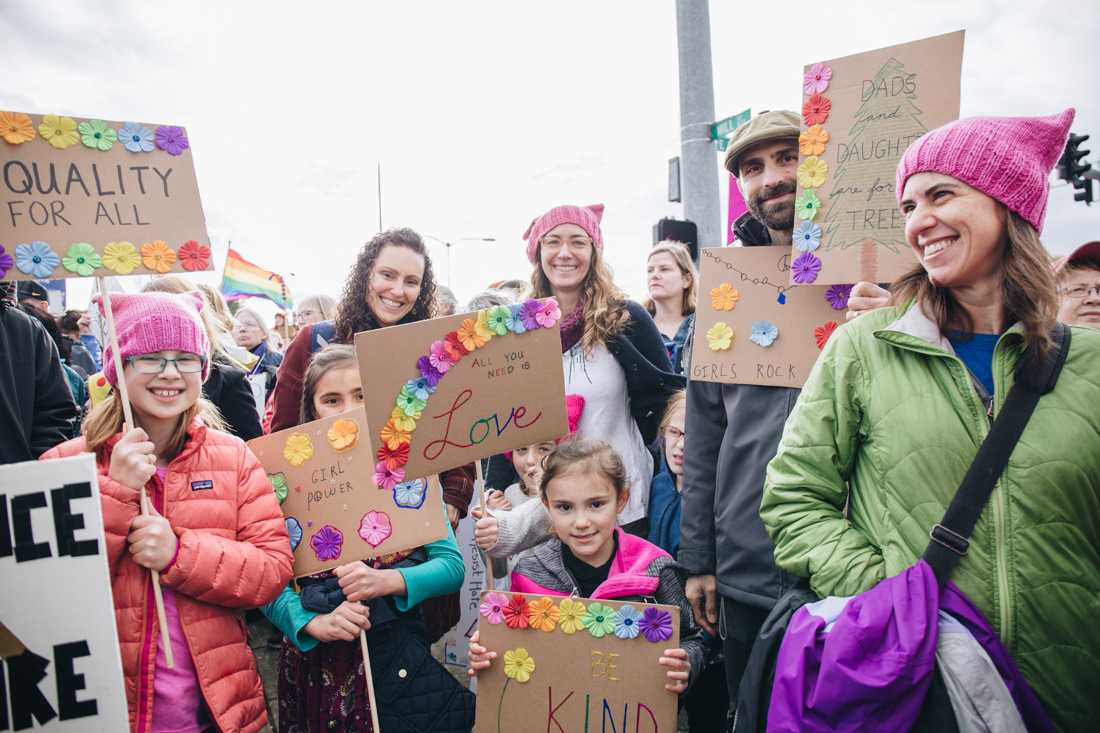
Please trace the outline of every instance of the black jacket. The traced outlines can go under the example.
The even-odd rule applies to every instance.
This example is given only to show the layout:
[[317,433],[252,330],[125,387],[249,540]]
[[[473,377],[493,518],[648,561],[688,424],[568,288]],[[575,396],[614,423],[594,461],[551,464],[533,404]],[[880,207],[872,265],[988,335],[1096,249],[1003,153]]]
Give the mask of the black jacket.
[[256,407],[256,403],[245,373],[242,369],[217,361],[212,361],[209,377],[203,385],[203,396],[217,407],[225,421],[227,430],[245,441],[261,436],[263,432]]
[[44,452],[67,439],[77,412],[56,345],[41,325],[6,301],[0,299],[0,465],[36,459]]

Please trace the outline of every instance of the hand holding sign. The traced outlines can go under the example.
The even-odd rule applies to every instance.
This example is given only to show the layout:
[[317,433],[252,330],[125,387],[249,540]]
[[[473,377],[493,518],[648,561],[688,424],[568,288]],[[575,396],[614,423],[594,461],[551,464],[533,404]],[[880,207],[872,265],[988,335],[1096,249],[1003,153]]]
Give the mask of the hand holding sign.
[[108,475],[113,480],[142,493],[146,484],[156,472],[156,457],[153,451],[155,447],[144,430],[140,428],[132,428],[124,424],[121,438],[112,450]]
[[161,516],[154,505],[150,504],[148,514],[140,514],[132,520],[128,537],[129,550],[135,562],[145,568],[159,572],[163,571],[175,556],[178,545],[178,541],[168,520]]

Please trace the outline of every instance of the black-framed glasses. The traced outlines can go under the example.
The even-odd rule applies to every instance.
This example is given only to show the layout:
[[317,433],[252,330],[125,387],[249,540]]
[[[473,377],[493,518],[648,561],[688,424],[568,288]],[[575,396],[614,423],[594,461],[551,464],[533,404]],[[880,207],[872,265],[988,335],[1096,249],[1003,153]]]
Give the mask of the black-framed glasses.
[[1061,294],[1069,297],[1073,299],[1083,299],[1091,292],[1096,292],[1097,296],[1100,296],[1100,284],[1090,285],[1083,284],[1074,286],[1070,288],[1065,288],[1061,289]]
[[202,371],[206,362],[206,357],[191,353],[183,353],[174,358],[166,357],[156,354],[147,354],[127,358],[129,363],[141,374],[159,374],[163,372],[170,361],[176,369],[180,374],[197,373]]

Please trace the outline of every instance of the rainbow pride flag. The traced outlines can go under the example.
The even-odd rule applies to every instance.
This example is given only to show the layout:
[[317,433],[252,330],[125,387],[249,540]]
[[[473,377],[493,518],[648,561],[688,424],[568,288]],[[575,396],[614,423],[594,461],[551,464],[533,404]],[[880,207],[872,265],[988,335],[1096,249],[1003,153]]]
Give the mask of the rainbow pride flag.
[[290,293],[283,278],[276,273],[265,270],[246,260],[237,251],[229,248],[221,286],[221,291],[228,301],[251,297],[260,297],[270,300],[283,309],[290,309],[292,305]]

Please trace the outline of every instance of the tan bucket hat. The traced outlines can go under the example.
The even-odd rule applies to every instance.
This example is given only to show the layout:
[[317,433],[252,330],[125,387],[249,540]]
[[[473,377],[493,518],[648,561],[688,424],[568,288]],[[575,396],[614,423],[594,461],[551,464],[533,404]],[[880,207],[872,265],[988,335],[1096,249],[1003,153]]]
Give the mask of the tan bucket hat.
[[730,139],[725,158],[725,168],[736,177],[739,156],[750,147],[764,141],[786,138],[797,138],[800,133],[800,117],[796,112],[785,110],[773,110],[761,113],[737,129]]

